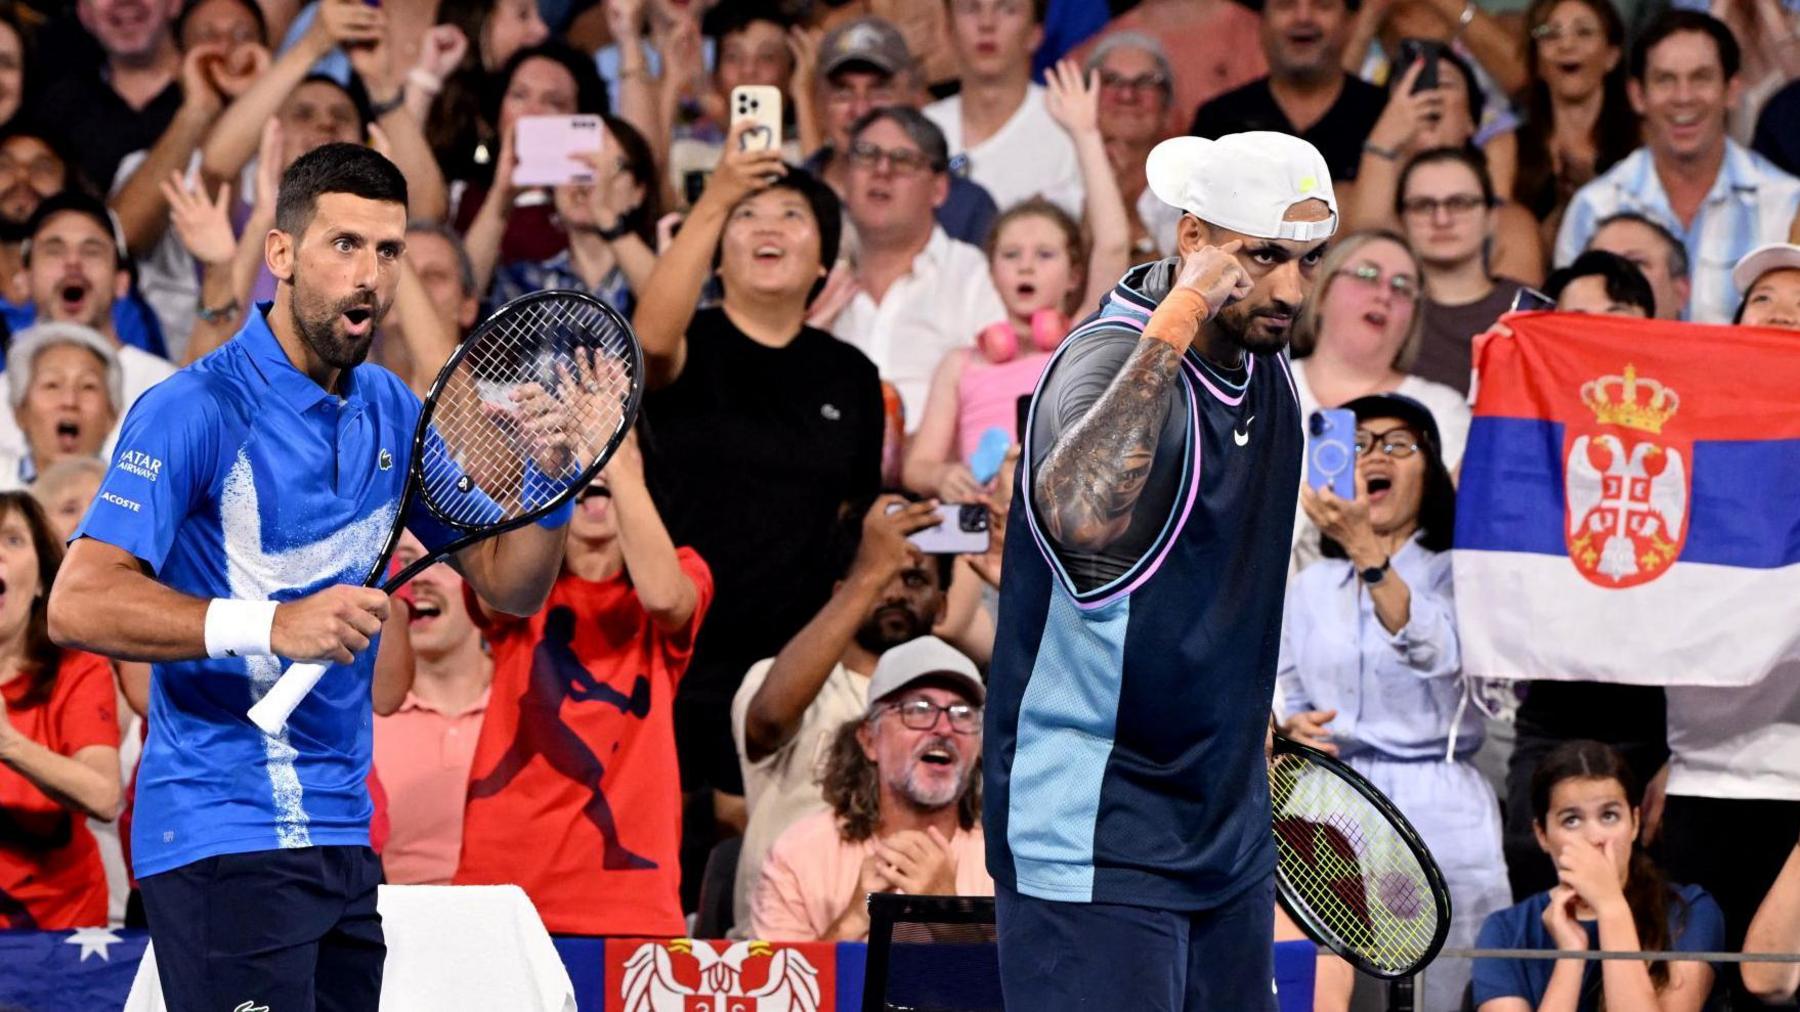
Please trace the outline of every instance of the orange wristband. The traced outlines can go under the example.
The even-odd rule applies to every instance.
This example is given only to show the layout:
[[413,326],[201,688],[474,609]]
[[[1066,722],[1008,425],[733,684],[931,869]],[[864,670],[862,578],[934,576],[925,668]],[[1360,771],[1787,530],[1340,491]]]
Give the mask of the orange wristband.
[[1170,291],[1150,317],[1143,332],[1143,338],[1163,341],[1183,353],[1198,333],[1200,326],[1211,314],[1210,306],[1201,294],[1186,288],[1177,288]]

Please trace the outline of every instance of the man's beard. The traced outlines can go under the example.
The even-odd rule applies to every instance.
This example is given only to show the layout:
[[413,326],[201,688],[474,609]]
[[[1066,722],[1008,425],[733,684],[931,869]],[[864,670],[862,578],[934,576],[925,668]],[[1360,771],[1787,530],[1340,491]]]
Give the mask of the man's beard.
[[[379,302],[373,291],[364,291],[328,304],[321,298],[306,294],[296,273],[293,283],[294,291],[291,303],[291,315],[296,328],[306,345],[323,361],[334,369],[345,370],[353,369],[365,360],[371,346],[376,326],[389,307]],[[368,308],[372,314],[368,337],[359,339],[339,330],[345,311],[359,307]]]
[[[1228,307],[1217,315],[1213,322],[1233,345],[1251,354],[1263,355],[1277,353],[1286,348],[1299,312],[1299,307],[1280,303],[1273,304],[1239,312],[1233,312],[1238,307]],[[1289,320],[1288,327],[1276,335],[1266,335],[1253,329],[1253,324],[1261,317],[1284,317]]]
[[954,780],[931,788],[917,782],[916,774],[920,768],[918,757],[933,748],[946,748],[959,762],[964,751],[953,737],[938,735],[920,742],[916,748],[904,774],[891,779],[888,786],[921,813],[938,810],[957,802],[968,789],[972,768],[963,770]]
[[[854,638],[858,645],[872,654],[879,655],[892,648],[927,634],[931,631],[932,622],[905,605],[889,605],[878,609],[857,628]],[[894,619],[891,624],[883,619]]]

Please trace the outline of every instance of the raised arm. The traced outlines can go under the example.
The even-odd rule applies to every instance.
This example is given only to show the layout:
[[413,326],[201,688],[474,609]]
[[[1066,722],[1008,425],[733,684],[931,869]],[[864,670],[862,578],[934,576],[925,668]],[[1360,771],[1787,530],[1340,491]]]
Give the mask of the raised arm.
[[644,478],[642,459],[635,431],[629,432],[604,471],[618,523],[618,534],[626,571],[643,608],[659,628],[669,632],[682,630],[693,618],[699,603],[699,589],[683,569],[673,541],[656,509]]
[[733,125],[726,142],[726,152],[672,243],[659,259],[639,301],[632,321],[646,357],[648,387],[654,389],[668,385],[678,378],[685,364],[687,328],[697,307],[702,287],[711,273],[711,261],[730,212],[743,198],[767,185],[786,170],[777,151],[741,151],[738,139],[751,122],[745,119]]
[[359,0],[320,0],[317,15],[299,41],[272,62],[258,80],[226,108],[203,146],[203,171],[213,179],[233,179],[256,150],[263,125],[274,118],[292,90],[303,80],[317,61],[342,42],[373,42],[385,31],[385,13],[379,8],[366,5]]
[[663,150],[665,125],[657,116],[659,96],[658,81],[650,74],[642,34],[644,0],[603,0],[603,15],[618,52],[618,89],[614,99],[614,114],[637,129],[654,153]]
[[893,580],[907,568],[920,568],[927,564],[921,552],[906,540],[908,535],[936,524],[935,503],[928,501],[907,504],[900,496],[880,496],[863,518],[861,538],[853,564],[824,607],[781,649],[746,709],[744,724],[745,759],[753,764],[780,750],[795,736],[805,714],[848,647],[856,631]]
[[421,126],[403,103],[403,84],[393,66],[391,41],[385,26],[373,42],[352,46],[348,50],[351,66],[363,85],[373,107],[383,112],[368,126],[371,144],[400,169],[407,182],[409,219],[433,222],[443,219],[447,208],[446,188],[443,176]]
[[1085,214],[1091,242],[1082,307],[1094,306],[1103,298],[1130,264],[1130,219],[1097,123],[1098,74],[1092,74],[1084,81],[1075,60],[1063,60],[1047,74],[1046,100],[1049,111],[1075,144],[1085,195]]
[[1184,255],[1174,287],[1152,315],[1136,348],[1098,399],[1056,439],[1035,475],[1031,490],[1048,532],[1059,544],[1082,552],[1102,551],[1126,532],[1148,477],[1168,407],[1168,395],[1181,367],[1181,358],[1207,320],[1230,301],[1248,292],[1251,283],[1233,255],[1241,244],[1235,241],[1220,247],[1202,246]]
[[[225,99],[214,80],[214,74],[223,72],[226,48],[222,42],[195,46],[184,54],[181,71],[182,103],[170,124],[108,203],[118,216],[129,249],[136,256],[145,256],[163,235],[169,223],[169,206],[160,187],[172,172],[185,174],[193,155],[222,110]],[[262,65],[266,67],[269,55],[259,46],[246,47],[259,55]]]
[[[1800,954],[1800,844],[1795,845],[1776,880],[1758,908],[1745,936],[1744,947],[1745,952],[1764,952]],[[1800,987],[1800,963],[1744,963],[1741,970],[1744,986],[1762,1002],[1773,1004],[1792,999]]]

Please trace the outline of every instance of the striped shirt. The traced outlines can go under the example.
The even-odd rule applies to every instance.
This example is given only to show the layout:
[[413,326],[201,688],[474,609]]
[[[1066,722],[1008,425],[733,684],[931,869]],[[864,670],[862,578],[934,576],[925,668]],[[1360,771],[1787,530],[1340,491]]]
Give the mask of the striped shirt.
[[1729,276],[1736,261],[1761,244],[1785,240],[1800,206],[1800,182],[1761,156],[1727,139],[1724,161],[1691,226],[1684,227],[1670,205],[1648,148],[1640,148],[1577,192],[1567,210],[1556,241],[1554,261],[1559,266],[1569,264],[1586,246],[1600,221],[1619,212],[1636,212],[1660,222],[1683,241],[1689,255],[1692,292],[1683,318],[1704,323],[1728,323],[1735,314],[1739,296]]

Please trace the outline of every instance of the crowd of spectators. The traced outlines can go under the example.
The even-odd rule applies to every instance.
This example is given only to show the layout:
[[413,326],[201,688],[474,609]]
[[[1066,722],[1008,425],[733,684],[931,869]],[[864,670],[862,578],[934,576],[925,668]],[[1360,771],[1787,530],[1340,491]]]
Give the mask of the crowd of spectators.
[[[1106,28],[1047,50],[1046,19],[1096,23],[1101,0],[81,0],[0,3],[0,332],[11,412],[0,412],[0,928],[68,928],[139,916],[123,877],[107,895],[146,713],[147,666],[56,650],[44,632],[43,597],[135,400],[178,368],[229,342],[275,288],[263,254],[282,170],[330,141],[368,143],[405,171],[411,220],[396,301],[370,354],[422,394],[455,345],[494,307],[535,289],[579,288],[631,317],[647,357],[640,430],[578,503],[563,571],[541,613],[516,621],[487,606],[442,564],[409,584],[384,631],[374,692],[374,832],[391,883],[520,883],[553,933],[678,936],[699,924],[772,939],[856,939],[866,891],[989,893],[979,818],[982,703],[1024,398],[1063,339],[1130,267],[1172,255],[1180,213],[1150,192],[1145,159],[1166,137],[1277,130],[1312,141],[1333,173],[1341,224],[1293,331],[1294,378],[1303,409],[1346,406],[1357,414],[1360,496],[1350,503],[1302,491],[1274,717],[1282,732],[1339,753],[1399,802],[1443,863],[1456,904],[1453,944],[1800,949],[1800,668],[1784,663],[1744,690],[1538,681],[1496,708],[1463,678],[1450,565],[1456,479],[1470,430],[1471,343],[1522,298],[1565,312],[1800,329],[1800,10],[1773,0],[1465,0],[1113,0]],[[1447,962],[1426,975],[1424,1008],[1522,1009],[1556,995],[1609,1007],[1699,1008],[1709,989],[1772,1000],[1795,992],[1795,973],[1678,962],[1620,974],[1553,965],[1486,969]],[[519,183],[521,119],[583,114],[605,125],[587,180],[546,187]],[[929,555],[907,539],[938,521],[937,502],[985,506],[992,531],[987,552]],[[741,85],[780,92],[780,145],[748,145],[727,99]],[[1322,973],[1318,1008],[1342,1007],[1348,974]],[[1355,576],[1377,564],[1392,572],[1371,591]]]

